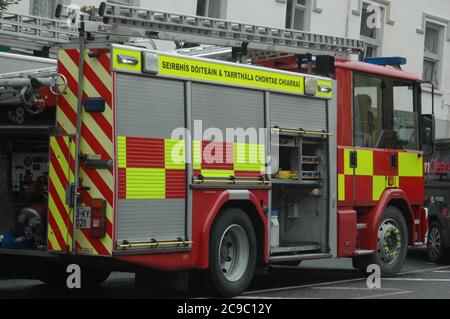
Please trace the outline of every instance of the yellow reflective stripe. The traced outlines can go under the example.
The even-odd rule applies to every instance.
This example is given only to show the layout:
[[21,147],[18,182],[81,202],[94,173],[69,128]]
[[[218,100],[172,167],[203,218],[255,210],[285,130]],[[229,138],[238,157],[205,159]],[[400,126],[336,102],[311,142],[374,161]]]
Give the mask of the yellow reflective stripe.
[[338,177],[338,200],[340,201],[344,201],[345,199],[345,175],[341,174],[339,174]]
[[[319,97],[330,98],[333,96],[332,85],[332,81],[326,80],[318,80],[318,86],[316,96]],[[330,89],[329,92],[322,92],[319,88]]]
[[373,151],[369,150],[357,150],[357,166],[355,172],[356,176],[372,176],[373,174]]
[[103,66],[97,58],[93,58],[89,57],[90,50],[88,49],[84,51],[84,55],[85,63],[89,65],[93,71],[97,74],[98,77],[103,83],[111,92],[113,84],[112,76]]
[[126,137],[124,136],[118,136],[118,167],[121,168],[126,168],[127,164],[127,156],[126,141]]
[[[113,68],[119,70],[121,70],[137,72],[141,73],[141,53],[138,51],[128,50],[124,49],[114,48],[113,55]],[[118,60],[120,60],[120,56],[125,58],[136,59],[137,59],[137,63],[133,65],[129,64],[122,63]]]
[[51,227],[50,228],[50,224],[48,227],[48,240],[51,244],[52,247],[54,251],[61,251],[61,248]]
[[175,140],[165,139],[165,169],[185,169],[185,141],[181,140]]
[[[61,213],[56,204],[55,200],[53,196],[49,196],[48,204],[53,217],[62,235],[66,239],[66,243],[70,248],[71,244],[71,237],[66,226],[65,222],[62,217]],[[54,169],[53,166],[50,166],[49,177],[56,191],[56,196],[58,196],[60,200],[63,204],[69,214],[70,214],[71,210],[65,203],[65,199],[66,191],[65,189],[66,185],[62,185],[59,178]],[[55,155],[58,159],[58,161],[66,177],[67,177],[69,167],[67,162],[60,149],[56,142],[56,139],[52,137],[51,145]],[[69,138],[64,138],[65,140]]]
[[128,168],[126,171],[126,178],[127,182],[126,189],[126,199],[165,199],[165,169],[141,168]]
[[228,178],[235,175],[233,170],[216,170],[210,169],[212,170],[201,170],[201,175],[205,177],[221,177]]
[[[79,75],[79,70],[78,66],[74,63],[68,55],[65,50],[58,50],[58,62],[62,64],[67,70],[74,79],[78,79]],[[61,108],[57,106],[56,115],[56,119],[68,134],[76,134],[76,128],[68,118]],[[77,113],[77,101],[75,97],[75,100],[71,97],[72,95],[76,97],[77,92],[72,92],[69,87],[66,93],[67,93],[64,97],[75,114]]]
[[265,170],[264,156],[265,152],[265,145],[261,144],[254,144],[234,143],[234,171],[259,171],[264,172]]
[[350,154],[352,151],[352,149],[344,149],[344,174],[347,175],[353,175],[354,173],[354,169],[350,167]]
[[193,169],[197,170],[201,169],[202,155],[201,142],[199,141],[193,141],[192,158],[193,165]]
[[404,177],[423,177],[423,156],[419,157],[419,153],[405,152],[398,152],[399,168],[399,176]]
[[374,201],[378,201],[380,198],[386,187],[386,177],[384,176],[373,176],[372,183],[372,198]]

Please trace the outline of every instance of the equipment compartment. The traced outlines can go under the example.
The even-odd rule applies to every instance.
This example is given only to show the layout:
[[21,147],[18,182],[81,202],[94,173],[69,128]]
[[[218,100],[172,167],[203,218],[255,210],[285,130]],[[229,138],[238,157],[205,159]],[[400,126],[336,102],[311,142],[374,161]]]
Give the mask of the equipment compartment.
[[[37,116],[32,119],[32,124],[25,122],[20,125],[10,122],[8,116],[3,116],[0,125],[0,240],[0,248],[13,249],[35,249],[46,250],[47,246],[48,179],[49,171],[49,137],[54,116],[54,110],[48,110],[45,115]],[[15,110],[4,107],[0,114],[4,115]]]

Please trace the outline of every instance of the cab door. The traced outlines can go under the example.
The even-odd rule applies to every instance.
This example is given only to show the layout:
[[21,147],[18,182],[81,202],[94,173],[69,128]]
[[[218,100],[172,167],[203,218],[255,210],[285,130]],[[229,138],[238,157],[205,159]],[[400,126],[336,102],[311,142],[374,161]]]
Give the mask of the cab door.
[[350,164],[354,169],[354,206],[374,206],[385,189],[387,177],[387,169],[389,165],[386,153],[386,147],[390,145],[389,140],[392,134],[389,134],[388,128],[389,114],[389,97],[386,80],[382,77],[355,72],[353,76],[353,89],[354,95],[353,100],[354,150],[350,155]]
[[392,151],[388,155],[388,159],[391,162],[387,187],[393,187],[402,189],[406,194],[412,205],[422,205],[424,198],[424,156],[423,152],[420,148],[419,133],[419,115],[421,112],[419,103],[420,97],[420,90],[419,86],[410,81],[392,80],[393,112],[392,116],[393,146],[397,152]]

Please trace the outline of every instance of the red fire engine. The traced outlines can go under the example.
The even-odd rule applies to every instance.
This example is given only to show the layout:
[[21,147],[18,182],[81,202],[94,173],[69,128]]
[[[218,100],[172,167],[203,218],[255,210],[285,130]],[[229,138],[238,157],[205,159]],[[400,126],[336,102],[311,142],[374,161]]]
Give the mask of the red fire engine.
[[[360,41],[287,30],[278,30],[200,17],[190,17],[107,3],[103,3],[98,11],[90,11],[90,20],[81,20],[79,38],[58,48],[58,72],[68,88],[58,97],[55,125],[49,136],[48,204],[46,245],[36,245],[30,236],[28,249],[2,246],[0,253],[14,262],[19,258],[35,258],[34,277],[50,282],[63,280],[67,263],[82,264],[83,285],[99,284],[115,269],[135,271],[139,282],[149,282],[170,274],[189,274],[193,284],[207,283],[221,296],[237,295],[247,288],[256,270],[272,264],[299,264],[302,260],[353,257],[355,267],[365,272],[369,264],[379,264],[384,275],[394,275],[402,269],[408,246],[422,245],[427,228],[424,204],[423,148],[433,143],[433,117],[421,114],[421,78],[389,67],[319,56],[314,61],[308,55],[304,72],[303,57],[291,54],[358,51],[364,48]],[[253,65],[160,52],[141,47],[116,44],[125,35],[231,46],[234,59],[253,58]],[[280,51],[285,57],[261,59]]]

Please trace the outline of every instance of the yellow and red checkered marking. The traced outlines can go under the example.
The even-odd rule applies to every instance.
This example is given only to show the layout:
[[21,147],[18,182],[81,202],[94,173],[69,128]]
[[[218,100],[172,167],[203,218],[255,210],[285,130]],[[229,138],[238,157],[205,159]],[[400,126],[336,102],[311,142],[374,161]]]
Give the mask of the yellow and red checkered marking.
[[186,179],[184,147],[184,141],[155,138],[146,138],[118,136],[118,158],[119,176],[118,199],[182,199],[186,197]]
[[[118,199],[170,199],[185,198],[186,194],[185,147],[185,141],[157,138],[147,138],[119,136],[118,140],[119,194]],[[264,145],[231,143],[221,143],[206,141],[193,141],[193,162],[194,176],[214,177],[218,178],[241,177],[252,177],[257,178],[263,176],[265,171],[264,156],[265,152]]]
[[225,143],[206,141],[193,141],[193,160],[194,176],[215,177],[219,177],[228,178],[232,176],[239,178],[259,178],[265,175],[265,145],[261,144],[235,143],[225,142]]
[[[357,204],[364,203],[377,202],[381,197],[385,190],[391,188],[398,188],[404,190],[408,197],[413,202],[420,202],[423,198],[423,185],[424,181],[423,174],[423,157],[417,152],[400,151],[352,148],[345,148],[343,147],[338,149],[338,199],[340,202],[353,201]],[[357,152],[357,164],[356,168],[352,168],[350,164],[350,155],[353,151]],[[397,163],[396,167],[391,167],[392,160]]]

